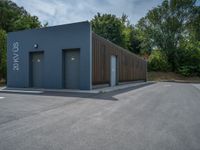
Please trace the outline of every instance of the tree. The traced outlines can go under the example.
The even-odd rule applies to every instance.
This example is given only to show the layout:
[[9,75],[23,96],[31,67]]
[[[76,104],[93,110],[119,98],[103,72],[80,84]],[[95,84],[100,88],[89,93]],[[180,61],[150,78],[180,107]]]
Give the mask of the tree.
[[140,54],[140,40],[137,38],[136,33],[134,27],[130,22],[127,15],[125,14],[121,14],[123,15],[119,18],[114,15],[109,14],[105,14],[101,15],[100,13],[97,13],[91,21],[93,31],[99,35],[122,47],[131,51],[138,54],[139,52]]
[[40,22],[36,16],[32,16],[22,7],[17,6],[15,3],[9,0],[0,0],[0,55],[0,73],[3,74],[3,77],[6,78],[6,33],[9,32],[26,29],[37,28],[43,27],[42,26]]
[[142,41],[141,45],[143,49],[160,49],[164,51],[167,55],[168,59],[172,66],[173,70],[175,70],[177,66],[176,67],[175,61],[177,53],[177,49],[178,49],[180,45],[180,41],[187,38],[190,33],[188,27],[191,22],[193,16],[195,16],[199,12],[195,11],[194,12],[196,0],[164,0],[162,4],[151,10],[147,13],[147,15],[140,20],[137,25],[137,30],[138,30],[140,34],[140,38]]
[[168,62],[166,54],[162,51],[158,50],[153,50],[150,56],[149,55],[148,66],[149,70],[154,71],[167,71],[170,67],[169,63]]
[[186,40],[181,42],[180,47],[178,50],[178,54],[176,59],[177,67],[178,65],[177,71],[182,74],[186,76],[189,76],[196,75],[200,76],[200,41],[190,41]]
[[6,78],[6,32],[4,30],[0,29],[0,59],[1,57],[0,62],[0,76],[3,76],[1,77]]
[[200,6],[194,6],[194,11],[193,15],[191,19],[191,21],[188,27],[188,28],[190,32],[190,37],[192,38],[192,42],[193,40],[200,41]]
[[23,7],[19,7],[13,2],[9,0],[1,0],[0,3],[0,28],[8,32],[19,30],[34,28],[38,28],[42,26],[37,17],[35,16],[31,16]]
[[97,13],[91,21],[93,31],[99,35],[107,39],[116,44],[125,48],[126,47],[125,40],[123,32],[123,24],[121,19],[116,17],[117,16],[109,14],[105,14],[101,15],[100,13]]
[[143,41],[139,38],[140,32],[139,34],[138,30],[136,30],[133,26],[131,33],[130,46],[131,44],[131,51],[137,54],[144,54],[144,50],[143,52],[141,46],[142,42]]
[[122,23],[122,32],[124,40],[124,48],[129,50],[133,52],[132,41],[134,37],[133,34],[134,36],[134,29],[133,24],[132,26],[129,20],[127,15],[126,14],[122,14],[122,17],[118,19],[120,19]]

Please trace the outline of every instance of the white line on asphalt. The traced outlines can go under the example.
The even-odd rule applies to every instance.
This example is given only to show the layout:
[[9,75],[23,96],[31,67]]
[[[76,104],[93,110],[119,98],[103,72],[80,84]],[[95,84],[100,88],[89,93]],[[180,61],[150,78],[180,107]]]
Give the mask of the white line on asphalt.
[[172,85],[164,85],[164,87],[170,87]]
[[6,97],[0,97],[0,99],[4,99]]
[[192,84],[193,86],[200,90],[200,84]]

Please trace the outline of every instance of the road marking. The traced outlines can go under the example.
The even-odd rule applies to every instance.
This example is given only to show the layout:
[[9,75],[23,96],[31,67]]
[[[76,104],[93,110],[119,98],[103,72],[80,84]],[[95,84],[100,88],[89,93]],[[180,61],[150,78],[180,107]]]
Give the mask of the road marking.
[[169,87],[173,85],[171,85],[164,85],[164,87]]
[[200,90],[200,84],[192,84],[193,86]]
[[6,97],[0,97],[0,99],[4,99]]

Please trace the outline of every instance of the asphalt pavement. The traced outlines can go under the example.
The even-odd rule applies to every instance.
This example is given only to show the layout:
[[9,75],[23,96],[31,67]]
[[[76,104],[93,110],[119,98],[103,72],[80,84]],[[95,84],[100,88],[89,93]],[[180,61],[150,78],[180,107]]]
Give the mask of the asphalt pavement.
[[179,83],[161,82],[158,83],[123,89],[117,91],[97,94],[77,93],[65,93],[47,92],[39,94],[0,93],[0,150],[200,150],[200,88],[199,84],[191,84]]

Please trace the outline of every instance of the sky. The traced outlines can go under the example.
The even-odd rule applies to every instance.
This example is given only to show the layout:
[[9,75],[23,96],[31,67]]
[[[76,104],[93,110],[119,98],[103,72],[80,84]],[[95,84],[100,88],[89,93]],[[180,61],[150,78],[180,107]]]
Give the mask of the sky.
[[132,24],[136,24],[139,19],[144,16],[148,11],[149,10],[158,5],[161,4],[162,0],[11,0],[13,1],[19,6],[23,6],[31,15],[35,15],[38,16],[40,21],[44,24],[44,23],[48,22],[49,26],[64,24],[83,21],[89,20],[90,21],[94,16],[97,12],[104,13],[109,13],[114,14],[119,17],[124,13],[129,16],[128,17]]

